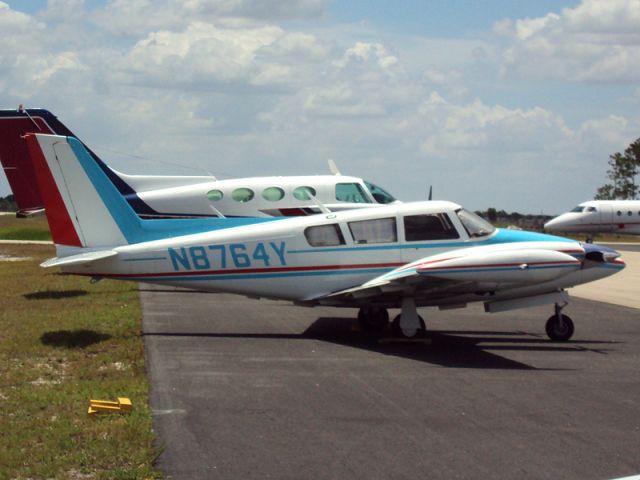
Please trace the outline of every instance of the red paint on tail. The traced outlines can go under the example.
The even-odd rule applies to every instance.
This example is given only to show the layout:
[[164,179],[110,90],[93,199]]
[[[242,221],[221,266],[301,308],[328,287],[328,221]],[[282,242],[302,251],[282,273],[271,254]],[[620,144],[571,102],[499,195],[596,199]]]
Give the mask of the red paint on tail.
[[54,243],[59,245],[76,246],[82,246],[80,239],[78,236],[63,199],[56,185],[55,181],[36,137],[34,134],[25,134],[25,138],[29,156],[37,181],[40,194],[44,204],[47,218]]
[[47,124],[40,118],[30,118],[26,117],[0,118],[0,159],[16,202],[19,212],[26,213],[43,209],[43,201],[38,191],[35,178],[35,172],[31,163],[28,150],[25,142],[21,137],[28,133],[53,133]]

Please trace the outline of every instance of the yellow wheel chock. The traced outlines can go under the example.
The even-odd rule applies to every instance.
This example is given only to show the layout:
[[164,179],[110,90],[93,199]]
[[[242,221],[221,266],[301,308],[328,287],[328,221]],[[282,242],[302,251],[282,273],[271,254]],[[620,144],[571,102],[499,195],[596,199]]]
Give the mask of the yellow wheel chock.
[[116,402],[91,399],[88,411],[88,415],[91,417],[98,415],[115,413],[126,414],[132,412],[132,403],[130,399],[125,397],[118,397]]

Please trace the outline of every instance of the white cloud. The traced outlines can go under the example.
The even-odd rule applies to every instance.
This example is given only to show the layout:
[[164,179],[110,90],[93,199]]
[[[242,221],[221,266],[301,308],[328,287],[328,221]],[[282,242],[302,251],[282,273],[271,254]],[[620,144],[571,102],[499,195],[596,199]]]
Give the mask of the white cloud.
[[563,9],[560,14],[552,13],[534,19],[504,20],[494,24],[494,32],[509,37],[511,42],[504,55],[504,74],[522,77],[542,79],[546,78],[576,81],[603,82],[634,82],[640,80],[640,71],[637,67],[637,60],[640,56],[640,0],[584,0],[577,7]]
[[246,24],[255,21],[262,22],[267,21],[272,22],[280,20],[317,17],[324,14],[328,0],[291,0],[284,2],[276,0],[136,0],[110,0],[104,8],[94,12],[93,19],[104,30],[120,35],[129,35],[133,37],[157,30],[179,30],[193,22],[220,22],[224,19],[230,19],[229,25]]
[[[47,9],[32,16],[17,12],[0,1],[0,28],[6,33],[0,53],[0,96],[5,108],[21,104],[47,107],[117,168],[127,173],[190,174],[206,171],[222,176],[326,173],[326,158],[334,158],[345,173],[367,176],[405,200],[424,198],[428,183],[436,186],[437,197],[458,201],[475,209],[491,206],[532,211],[562,202],[574,192],[592,193],[603,178],[609,153],[623,149],[640,127],[637,117],[609,110],[564,118],[561,108],[530,99],[519,82],[505,86],[496,76],[496,46],[482,39],[435,39],[417,35],[380,34],[371,27],[295,23],[279,22],[281,18],[313,18],[324,13],[325,0],[283,2],[294,10],[285,13],[279,2],[167,0],[158,4],[149,0],[112,1],[97,11],[81,0],[51,0]],[[609,60],[623,72],[626,64],[613,56],[589,64],[594,48],[610,48],[603,26],[582,11],[581,7],[536,19],[500,22],[493,28],[510,42],[508,71],[513,74],[529,67],[539,76],[551,74],[543,68],[553,68],[572,79],[586,75]],[[633,45],[634,29],[623,27],[615,35],[621,59]],[[76,9],[86,12],[69,28],[64,19]],[[531,67],[521,57],[532,48]],[[576,71],[569,75],[563,62],[572,62]],[[628,13],[623,25],[634,25],[633,15]],[[583,52],[577,40],[583,37],[588,41]],[[113,32],[128,33],[129,37],[113,36]],[[115,155],[113,149],[133,156]],[[581,178],[569,185],[566,178]]]

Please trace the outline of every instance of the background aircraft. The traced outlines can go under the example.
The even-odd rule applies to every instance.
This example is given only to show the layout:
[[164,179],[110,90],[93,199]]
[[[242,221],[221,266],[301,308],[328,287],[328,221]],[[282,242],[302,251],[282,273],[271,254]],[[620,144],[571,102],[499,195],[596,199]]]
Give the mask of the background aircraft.
[[[256,177],[225,180],[219,180],[212,176],[161,176],[129,175],[118,172],[109,167],[85,145],[90,155],[139,215],[144,218],[198,217],[231,216],[263,217],[268,216],[296,216],[320,213],[319,203],[334,211],[364,207],[372,207],[395,202],[394,198],[380,187],[356,177],[340,175],[332,162],[330,164],[336,175]],[[0,110],[0,158],[17,203],[19,216],[25,216],[43,211],[43,202],[34,186],[35,173],[29,162],[25,144],[21,137],[30,132],[76,136],[50,112],[43,109],[21,109],[15,110]]]
[[63,272],[94,277],[146,282],[288,300],[303,305],[325,305],[360,308],[358,318],[365,328],[378,330],[388,325],[388,308],[401,308],[401,314],[393,321],[397,331],[409,337],[425,330],[424,320],[417,314],[417,306],[461,307],[471,302],[483,302],[488,313],[536,305],[555,304],[555,313],[547,320],[546,331],[553,340],[568,340],[573,334],[573,321],[561,312],[569,300],[564,288],[606,277],[625,267],[616,251],[595,245],[583,245],[573,240],[521,231],[499,230],[476,215],[451,202],[417,202],[293,218],[240,218],[140,220],[100,169],[82,143],[74,138],[29,133],[26,137],[58,256],[43,263],[43,267],[60,266]]
[[640,200],[594,200],[582,203],[570,211],[554,218],[545,224],[544,228],[551,232],[584,233],[590,234],[601,233],[640,234]]

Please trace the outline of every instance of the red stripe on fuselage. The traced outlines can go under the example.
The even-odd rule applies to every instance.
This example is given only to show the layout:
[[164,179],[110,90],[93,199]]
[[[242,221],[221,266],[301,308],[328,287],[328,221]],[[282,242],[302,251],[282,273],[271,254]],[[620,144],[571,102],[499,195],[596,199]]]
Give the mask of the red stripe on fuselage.
[[82,245],[58,188],[36,137],[34,134],[26,134],[25,137],[29,151],[30,157],[35,171],[41,197],[44,203],[47,218],[51,232],[54,244],[73,246],[82,246]]

